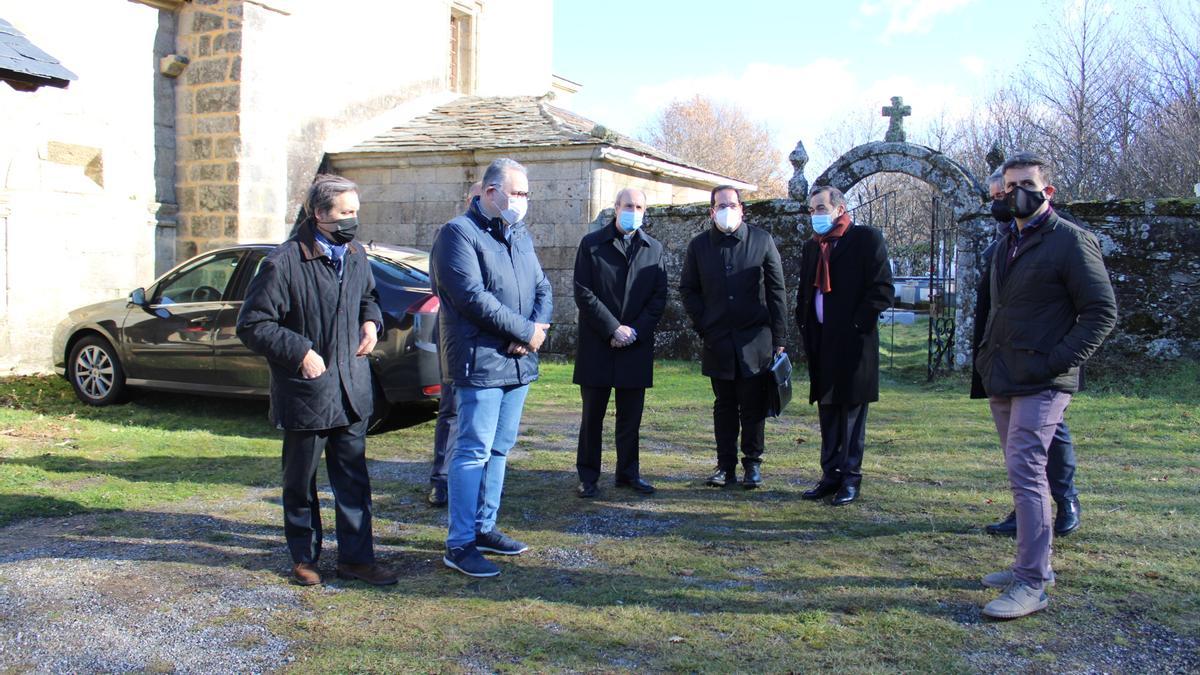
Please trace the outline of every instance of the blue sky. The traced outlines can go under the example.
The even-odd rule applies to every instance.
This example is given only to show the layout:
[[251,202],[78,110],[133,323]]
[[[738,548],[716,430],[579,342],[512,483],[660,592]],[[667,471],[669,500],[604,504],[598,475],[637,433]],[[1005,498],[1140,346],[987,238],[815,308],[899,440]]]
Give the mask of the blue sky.
[[849,117],[876,114],[892,95],[902,95],[914,110],[905,127],[916,130],[940,113],[960,115],[997,86],[1043,31],[1036,28],[1056,19],[1063,3],[1038,0],[983,1],[979,0],[846,0],[837,2],[742,0],[738,2],[663,0],[554,0],[554,72],[584,85],[569,105],[574,111],[626,133],[637,133],[668,101],[698,93],[736,102],[754,118],[770,124],[780,148],[789,151],[798,139],[803,139],[814,162],[825,161],[814,148],[815,139],[826,129]]

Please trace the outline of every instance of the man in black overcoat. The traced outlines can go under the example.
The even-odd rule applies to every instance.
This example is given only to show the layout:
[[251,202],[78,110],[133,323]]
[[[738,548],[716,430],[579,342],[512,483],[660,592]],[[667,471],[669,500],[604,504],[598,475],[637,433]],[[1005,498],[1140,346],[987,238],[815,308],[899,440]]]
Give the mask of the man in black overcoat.
[[724,184],[713,189],[710,195],[711,226],[689,241],[680,281],[680,295],[693,327],[702,339],[702,373],[710,378],[715,398],[713,416],[717,450],[717,467],[706,482],[713,487],[736,486],[737,445],[740,425],[744,475],[742,485],[748,490],[762,485],[761,467],[769,386],[773,386],[769,370],[775,356],[783,351],[786,332],[786,294],[779,252],[770,233],[742,222],[743,207],[739,190]]
[[340,176],[318,175],[310,188],[304,208],[309,216],[291,238],[266,257],[249,287],[237,321],[237,335],[249,349],[267,358],[271,373],[271,419],[283,432],[283,484],[284,532],[293,562],[292,579],[301,586],[321,583],[317,562],[321,551],[322,531],[315,474],[323,450],[334,497],[338,552],[337,575],[378,585],[397,583],[396,573],[375,562],[372,534],[371,491],[365,456],[365,432],[373,407],[373,390],[367,357],[376,344],[383,321],[365,248],[354,241],[359,203],[356,184]]
[[809,403],[817,402],[822,439],[821,448],[822,478],[801,497],[815,501],[833,495],[832,505],[846,505],[857,499],[860,486],[868,403],[878,400],[879,343],[877,324],[880,313],[891,305],[894,296],[893,279],[882,234],[874,228],[854,224],[848,212],[842,192],[830,186],[817,186],[810,191],[809,206],[815,236],[803,245],[795,315],[804,344],[810,383]]
[[581,386],[582,412],[577,451],[578,497],[595,497],[601,468],[602,427],[611,390],[616,389],[616,486],[651,495],[656,489],[639,475],[639,434],[646,388],[653,386],[654,331],[666,305],[667,279],[662,263],[662,245],[641,229],[647,201],[641,189],[625,188],[616,197],[614,219],[610,224],[583,237],[577,252],[574,275],[574,295],[579,314],[578,343],[573,382]]

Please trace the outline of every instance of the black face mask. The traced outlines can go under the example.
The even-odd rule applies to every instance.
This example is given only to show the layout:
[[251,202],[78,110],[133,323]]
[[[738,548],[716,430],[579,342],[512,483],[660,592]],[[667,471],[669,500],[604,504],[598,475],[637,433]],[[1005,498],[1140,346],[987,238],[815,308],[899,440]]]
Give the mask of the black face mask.
[[991,214],[998,224],[1002,225],[1006,228],[1013,219],[1014,215],[1012,210],[1004,199],[997,199],[992,201],[991,208]]
[[1044,191],[1032,191],[1017,185],[1005,198],[1005,202],[1016,218],[1025,219],[1033,215],[1046,201]]
[[332,224],[336,227],[333,232],[325,232],[324,230],[320,231],[333,242],[338,245],[345,245],[354,239],[358,228],[358,220],[355,216],[335,221],[325,222],[326,225]]

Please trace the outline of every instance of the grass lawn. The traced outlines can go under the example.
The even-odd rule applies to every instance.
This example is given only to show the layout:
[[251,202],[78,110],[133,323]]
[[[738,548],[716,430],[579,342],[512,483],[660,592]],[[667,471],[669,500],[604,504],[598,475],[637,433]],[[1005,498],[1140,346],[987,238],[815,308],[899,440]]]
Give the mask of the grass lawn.
[[[924,323],[897,329],[896,365],[885,371],[881,401],[870,408],[862,500],[839,509],[798,499],[819,475],[815,408],[805,404],[807,382],[797,381],[797,398],[781,419],[768,421],[763,490],[714,490],[701,484],[714,462],[710,387],[695,363],[660,362],[642,428],[642,471],[660,492],[641,499],[604,482],[599,500],[575,499],[574,449],[580,400],[568,364],[547,364],[529,396],[521,438],[511,456],[500,527],[533,546],[523,557],[499,560],[504,572],[494,580],[471,580],[441,567],[444,513],[423,504],[433,428],[432,408],[410,410],[393,430],[369,439],[379,553],[405,571],[399,585],[380,590],[349,583],[296,591],[304,609],[275,612],[266,621],[272,632],[294,640],[291,670],[306,672],[432,670],[771,671],[829,669],[931,671],[1189,670],[1200,666],[1200,412],[1200,366],[1189,362],[1119,380],[1090,371],[1090,389],[1076,397],[1067,413],[1077,447],[1084,526],[1056,544],[1050,609],[1006,624],[981,620],[979,608],[994,596],[977,579],[1012,563],[1013,541],[985,536],[981,526],[1005,516],[1012,504],[986,402],[968,400],[961,375],[925,384]],[[54,377],[0,380],[0,525],[97,512],[121,515],[203,509],[277,531],[270,549],[276,568],[259,574],[262,584],[286,584],[278,509],[253,496],[279,480],[278,436],[266,423],[266,404],[147,394],[124,406],[92,410],[76,403],[68,385]],[[612,477],[611,430],[606,436],[605,479]],[[325,561],[332,566],[333,545],[327,540]]]

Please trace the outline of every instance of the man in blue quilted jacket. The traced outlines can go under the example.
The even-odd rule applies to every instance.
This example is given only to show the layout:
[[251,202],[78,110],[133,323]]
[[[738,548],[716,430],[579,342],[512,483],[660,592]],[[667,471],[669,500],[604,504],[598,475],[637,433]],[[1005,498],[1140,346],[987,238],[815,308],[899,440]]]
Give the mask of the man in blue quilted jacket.
[[529,182],[525,168],[509,158],[496,159],[484,172],[482,194],[472,200],[466,212],[439,229],[431,254],[434,285],[442,305],[439,312],[440,352],[443,379],[453,382],[458,423],[449,457],[448,533],[443,561],[447,566],[471,577],[497,576],[501,569],[481,554],[519,555],[529,547],[496,529],[508,451],[514,446],[528,385],[538,377],[538,351],[544,343],[552,310],[551,285],[540,265],[524,222],[529,196]]

